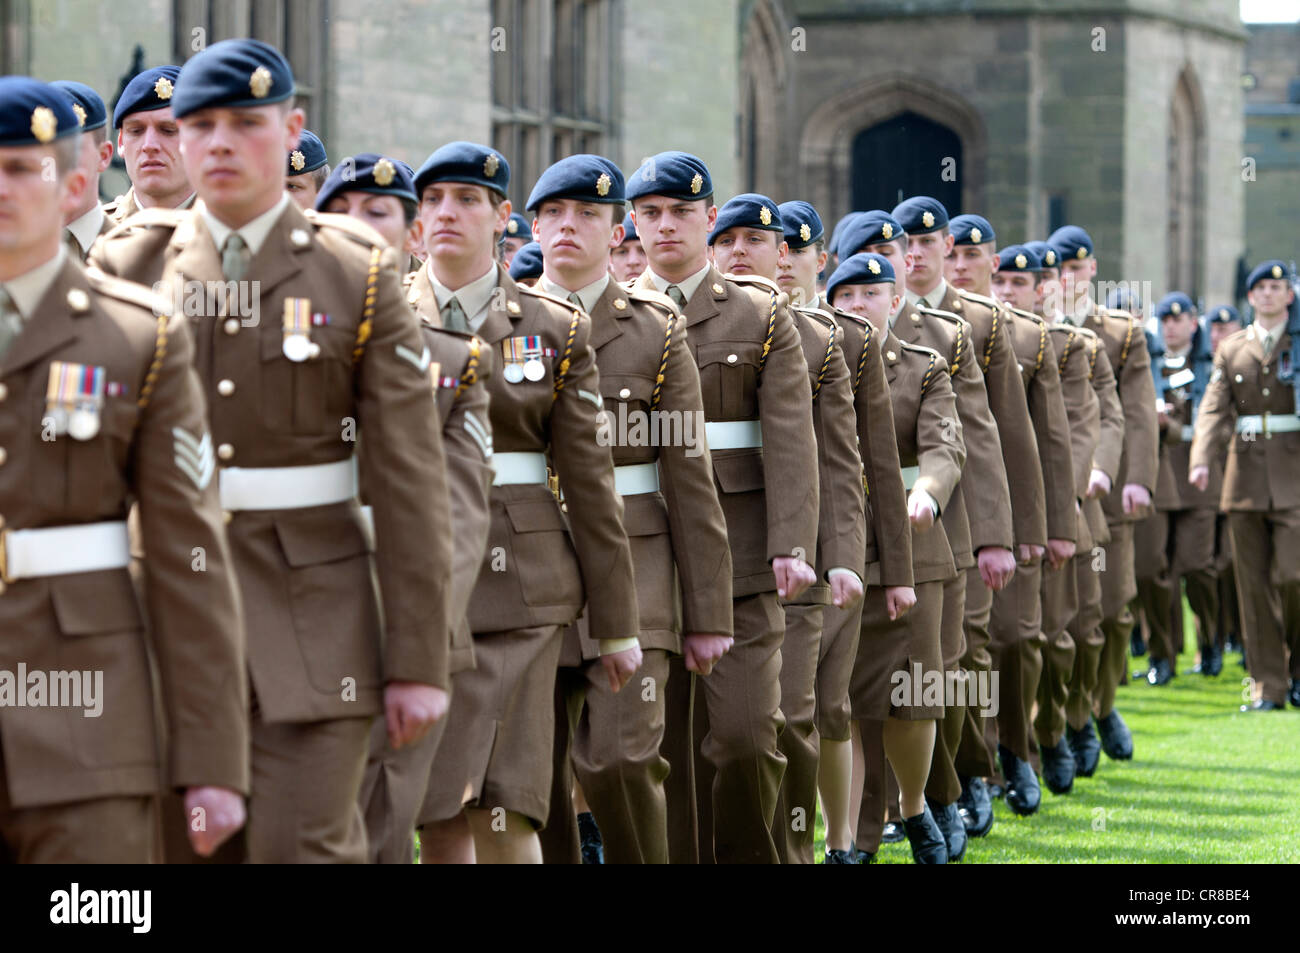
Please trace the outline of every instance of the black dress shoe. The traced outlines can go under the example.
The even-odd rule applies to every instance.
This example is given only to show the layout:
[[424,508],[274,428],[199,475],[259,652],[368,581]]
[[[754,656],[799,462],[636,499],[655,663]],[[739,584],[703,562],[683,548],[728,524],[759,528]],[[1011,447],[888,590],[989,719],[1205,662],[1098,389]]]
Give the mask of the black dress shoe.
[[1292,679],[1290,683],[1290,689],[1288,693],[1288,700],[1293,707],[1300,708],[1300,679]]
[[1066,736],[1074,757],[1076,768],[1076,776],[1088,778],[1093,775],[1099,762],[1101,747],[1090,719],[1081,730],[1067,726]]
[[913,817],[904,819],[903,824],[912,852],[914,862],[918,864],[946,864],[948,860],[945,839],[928,806],[921,813]]
[[970,778],[961,776],[962,793],[957,802],[959,814],[970,837],[982,837],[988,834],[993,824],[994,816],[987,786],[983,779],[978,777]]
[[881,839],[882,844],[889,844],[898,843],[907,838],[902,825],[892,821],[885,823]]
[[603,865],[604,861],[602,837],[593,815],[589,812],[582,812],[577,815],[578,828],[582,861],[583,865]]
[[964,855],[968,841],[967,831],[958,810],[957,802],[947,805],[941,805],[927,798],[927,806],[943,834],[949,863],[955,863],[961,860]]
[[1201,647],[1201,658],[1197,665],[1190,671],[1211,678],[1217,676],[1222,673],[1223,657],[1221,650],[1214,644]]
[[1007,781],[1006,802],[1013,812],[1021,816],[1028,816],[1036,813],[1041,803],[1041,790],[1036,776],[1030,764],[1021,759],[1005,746],[1000,744],[998,750],[1003,773]]
[[1172,666],[1167,659],[1154,659],[1145,677],[1147,682],[1153,686],[1162,686],[1168,684],[1175,676]]
[[1147,653],[1147,645],[1140,626],[1134,626],[1131,632],[1130,639],[1130,652],[1132,657],[1137,658]]
[[1259,699],[1247,705],[1242,705],[1239,710],[1243,712],[1284,711],[1285,705],[1276,703],[1267,699]]
[[1100,735],[1102,748],[1111,760],[1130,760],[1133,755],[1133,744],[1131,732],[1117,710],[1112,710],[1106,717],[1098,720],[1097,724]]
[[1049,788],[1054,794],[1063,795],[1071,791],[1076,771],[1076,763],[1068,741],[1064,735],[1056,746],[1039,745],[1043,778]]
[[847,851],[835,849],[831,849],[826,852],[824,863],[825,865],[842,864],[854,864],[858,863],[854,851]]
[[871,864],[876,862],[876,854],[872,852],[868,852],[860,850],[854,845],[852,853],[853,858],[852,862],[857,864],[864,865]]

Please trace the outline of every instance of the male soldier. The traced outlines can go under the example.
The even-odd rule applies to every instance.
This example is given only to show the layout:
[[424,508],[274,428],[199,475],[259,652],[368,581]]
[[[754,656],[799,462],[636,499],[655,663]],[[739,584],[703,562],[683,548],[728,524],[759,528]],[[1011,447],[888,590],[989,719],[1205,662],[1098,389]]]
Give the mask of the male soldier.
[[[326,150],[320,139],[312,132],[304,129],[297,145],[287,156],[285,188],[295,203],[302,209],[315,208],[320,191],[330,174]],[[403,246],[393,246],[400,251]]]
[[[485,550],[490,519],[488,495],[491,483],[491,439],[486,382],[492,371],[492,352],[478,339],[423,323],[421,328],[431,359],[429,372],[447,458],[452,535],[459,550],[471,555]],[[388,744],[386,725],[377,718],[371,728],[370,749],[359,802],[365,818],[370,861],[380,863],[411,863],[413,859],[413,831],[417,812],[423,801],[433,758],[447,720],[441,720],[416,744],[397,749]],[[370,152],[346,158],[327,178],[316,200],[321,211],[348,215],[376,229],[388,247],[402,251],[418,227],[415,223],[418,204],[414,189],[414,173],[405,163]],[[473,651],[467,616],[468,602],[482,563],[476,558],[455,561],[448,602],[448,620],[452,635],[449,671],[451,675],[473,666]],[[368,500],[369,477],[363,472],[360,480],[362,501]]]
[[516,252],[513,259],[508,267],[510,277],[519,284],[529,288],[535,286],[543,273],[543,259],[541,245],[537,242],[529,242]]
[[515,254],[526,245],[535,241],[528,219],[519,213],[512,213],[506,225],[503,241],[502,263],[508,268],[512,263]]
[[[688,341],[699,368],[714,475],[726,520],[733,567],[734,645],[703,684],[706,704],[695,709],[696,734],[705,733],[699,748],[708,763],[699,762],[700,860],[771,863],[778,859],[771,829],[786,758],[779,752],[781,645],[786,621],[779,600],[795,600],[817,577],[803,557],[814,552],[818,511],[817,464],[808,373],[794,319],[778,289],[765,279],[744,276],[724,277],[707,259],[707,236],[717,218],[708,169],[697,156],[668,151],[649,158],[628,180],[627,195],[649,264],[635,286],[664,293],[678,303],[688,326]],[[688,778],[693,756],[689,675],[672,672],[665,736],[670,746],[669,810],[680,810],[687,822],[669,829],[674,862],[689,857],[690,799],[672,779]]]
[[[18,677],[18,692],[28,693],[34,673],[73,672],[70,696],[25,702],[10,696],[0,708],[0,863],[146,863],[154,857],[159,744],[166,740],[166,783],[184,799],[189,843],[207,855],[243,824],[249,784],[243,630],[212,475],[214,463],[187,322],[144,288],[83,269],[61,241],[64,217],[79,205],[88,175],[78,160],[78,118],[62,92],[24,76],[0,78],[0,330],[0,425],[7,450],[0,454],[0,506],[5,516],[0,546],[0,655],[32,674]],[[139,601],[130,575],[125,515],[134,501],[148,555],[142,566],[145,602]],[[148,613],[167,738],[157,737],[144,620]]]
[[[1004,571],[1013,541],[1012,511],[1000,436],[990,408],[984,379],[980,372],[970,323],[957,315],[905,298],[894,320],[893,332],[901,341],[933,348],[945,359],[968,449],[963,478],[940,516],[959,573],[943,577],[942,644],[945,672],[958,672],[970,648],[964,629],[966,591],[975,575],[969,571],[981,566],[978,588],[986,591],[985,570],[990,583],[1002,588],[1010,578]],[[936,820],[947,835],[950,861],[960,860],[964,849],[963,828],[975,837],[987,834],[993,822],[992,804],[982,778],[995,772],[986,747],[982,762],[958,769],[954,761],[968,717],[978,719],[975,706],[955,703],[966,699],[949,698],[937,737],[927,791]],[[862,213],[842,234],[840,244],[844,258],[866,251],[886,257],[897,275],[906,277],[917,258],[909,249],[909,236],[893,215],[878,210]],[[926,266],[938,275],[943,260],[927,252]],[[919,229],[929,228],[922,213],[914,224]],[[991,661],[986,650],[981,651],[986,671]]]
[[622,241],[610,250],[610,270],[617,282],[626,283],[634,281],[646,268],[646,256],[630,213],[622,219],[623,235]]
[[[864,556],[868,574],[875,574],[887,600],[912,587],[911,538],[888,387],[880,345],[882,335],[876,333],[866,318],[834,308],[818,298],[817,277],[826,265],[824,226],[816,210],[808,202],[792,201],[778,206],[788,253],[780,260],[777,283],[793,302],[808,302],[835,321],[852,385],[858,448],[862,458],[866,508]],[[860,632],[862,609],[860,604],[850,608],[826,607],[816,669],[815,726],[820,740],[817,781],[826,828],[827,864],[855,863],[851,809],[852,750],[849,687]]]
[[548,861],[577,862],[578,841],[570,792],[575,772],[602,835],[606,863],[668,863],[667,814],[663,783],[670,766],[660,754],[670,654],[684,655],[687,671],[707,676],[732,642],[731,565],[724,518],[713,482],[710,457],[703,443],[703,408],[698,371],[686,343],[685,323],[670,299],[648,290],[621,288],[608,272],[609,253],[619,243],[625,184],[622,172],[606,157],[575,154],[547,168],[533,188],[526,209],[535,215],[531,230],[543,246],[545,272],[537,288],[588,312],[605,411],[603,433],[612,448],[616,489],[622,498],[636,580],[642,661],[639,687],[612,693],[585,618],[566,630],[556,688],[557,724],[550,818],[542,842]]
[[[840,344],[838,326],[819,310],[792,308],[808,367],[818,459],[819,519],[816,559],[819,581],[796,600],[788,600],[785,607],[785,634],[781,649],[781,710],[787,722],[777,744],[787,761],[773,834],[782,863],[813,863],[813,841],[820,742],[815,724],[815,691],[825,606],[848,610],[861,605],[865,559],[863,466],[858,448],[851,382]],[[756,276],[776,281],[781,259],[789,252],[784,240],[784,225],[775,202],[765,196],[748,192],[725,202],[708,237],[712,261],[723,274]]]
[[[591,343],[591,318],[567,301],[516,284],[494,259],[496,245],[509,220],[509,165],[499,152],[478,144],[453,141],[430,154],[415,179],[428,261],[409,281],[408,300],[428,322],[479,335],[505,362],[489,383],[494,448],[489,545],[468,610],[478,668],[458,673],[447,730],[434,762],[421,815],[421,861],[542,862],[538,830],[545,825],[550,809],[556,673],[565,627],[575,621],[585,601],[588,625],[610,693],[618,693],[641,664],[634,575],[610,449],[599,433],[601,388]],[[548,482],[548,456],[565,503],[563,512]]]
[[1198,418],[1190,454],[1189,481],[1201,492],[1210,486],[1211,468],[1233,431],[1222,492],[1222,507],[1228,513],[1242,620],[1242,633],[1258,695],[1243,711],[1281,711],[1287,701],[1300,708],[1300,482],[1297,478],[1297,462],[1300,458],[1300,410],[1294,378],[1300,362],[1300,339],[1288,325],[1288,314],[1295,296],[1289,269],[1282,261],[1270,260],[1258,265],[1247,278],[1247,298],[1255,313],[1254,324],[1224,341],[1214,355],[1214,369]]
[[[214,300],[196,317],[196,363],[207,390],[220,473],[220,493],[246,613],[253,694],[252,787],[247,847],[251,862],[365,861],[365,832],[358,805],[372,718],[383,711],[393,746],[415,742],[446,712],[449,677],[446,596],[451,565],[445,458],[428,374],[430,359],[414,318],[403,301],[394,256],[374,231],[345,218],[302,213],[283,190],[284,154],[296,145],[304,114],[293,106],[293,77],[285,57],[263,42],[239,39],[219,42],[190,58],[178,78],[172,103],[180,128],[186,170],[203,200],[192,212],[146,209],[96,245],[95,262],[107,271],[162,281],[183,302],[211,288]],[[354,455],[358,438],[376,536],[373,560],[382,594],[383,634],[365,528],[358,505]]]
[[51,84],[71,97],[73,110],[80,123],[79,162],[86,174],[87,185],[80,202],[68,215],[66,222],[66,240],[73,251],[84,261],[94,240],[112,227],[99,202],[99,189],[100,175],[110,165],[114,144],[106,139],[107,114],[102,98],[90,87],[75,81],[59,81]]
[[[1154,386],[1142,331],[1127,312],[1111,312],[1095,303],[1091,296],[1096,267],[1093,242],[1084,229],[1067,224],[1047,239],[1061,266],[1062,320],[1095,331],[1102,340],[1116,381],[1125,421],[1123,451],[1113,481],[1097,474],[1098,491],[1106,494],[1104,506],[1111,541],[1105,545],[1101,574],[1103,647],[1098,664],[1095,694],[1079,706],[1094,716],[1077,728],[1072,722],[1068,735],[1078,774],[1089,778],[1095,771],[1102,748],[1111,759],[1125,760],[1133,757],[1132,735],[1114,706],[1115,694],[1126,665],[1126,656],[1133,619],[1127,605],[1136,595],[1132,527],[1150,505],[1157,474],[1158,454]],[[1084,692],[1091,679],[1086,671],[1072,684],[1071,693]],[[1100,746],[1092,725],[1094,718],[1101,735]],[[1115,484],[1123,488],[1118,494],[1110,491]]]
[[117,149],[123,160],[132,185],[127,192],[104,206],[105,214],[115,226],[142,208],[188,208],[193,204],[195,192],[188,179],[179,151],[179,131],[172,107],[172,94],[181,67],[167,65],[153,68],[136,75],[127,85],[114,107],[114,123],[118,133]]
[[1165,685],[1176,675],[1176,659],[1184,644],[1182,589],[1185,580],[1188,602],[1198,622],[1202,642],[1213,633],[1218,620],[1217,585],[1214,570],[1215,519],[1222,488],[1222,466],[1216,466],[1207,492],[1199,492],[1187,482],[1187,462],[1196,413],[1208,383],[1212,360],[1207,331],[1201,328],[1192,299],[1182,292],[1171,292],[1156,304],[1162,355],[1156,362],[1158,418],[1161,442],[1160,460],[1153,513],[1135,528],[1135,560],[1138,596],[1149,634],[1151,665],[1146,677],[1150,685]]

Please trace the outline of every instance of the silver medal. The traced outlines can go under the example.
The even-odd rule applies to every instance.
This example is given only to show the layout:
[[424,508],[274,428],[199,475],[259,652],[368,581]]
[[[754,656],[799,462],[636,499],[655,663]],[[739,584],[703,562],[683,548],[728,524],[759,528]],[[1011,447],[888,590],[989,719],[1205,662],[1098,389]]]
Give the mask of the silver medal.
[[506,381],[513,384],[521,382],[524,378],[524,369],[522,365],[518,363],[511,362],[506,364],[503,371],[503,375]]
[[284,337],[282,349],[285,357],[294,362],[304,362],[311,356],[312,344],[307,336],[299,334],[291,334]]
[[536,382],[542,380],[545,375],[545,369],[543,364],[540,360],[534,359],[527,360],[523,367],[523,374],[529,381]]
[[72,411],[67,422],[67,432],[74,439],[81,441],[90,440],[98,434],[100,427],[100,418],[97,408],[81,405]]

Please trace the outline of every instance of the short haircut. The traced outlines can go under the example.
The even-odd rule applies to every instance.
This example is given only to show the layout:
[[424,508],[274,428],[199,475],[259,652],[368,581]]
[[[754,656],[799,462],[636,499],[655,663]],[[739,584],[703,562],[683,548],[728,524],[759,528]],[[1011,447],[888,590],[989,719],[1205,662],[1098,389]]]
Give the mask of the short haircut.
[[331,169],[328,163],[309,173],[314,186],[318,191],[322,188],[330,173]]
[[52,146],[54,154],[56,172],[61,175],[79,167],[80,135],[69,135],[55,141]]

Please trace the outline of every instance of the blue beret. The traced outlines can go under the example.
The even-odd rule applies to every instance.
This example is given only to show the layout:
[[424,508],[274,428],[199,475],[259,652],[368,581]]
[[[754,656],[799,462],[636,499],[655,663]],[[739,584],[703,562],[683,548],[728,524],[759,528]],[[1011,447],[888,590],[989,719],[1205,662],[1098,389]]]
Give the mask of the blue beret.
[[1120,287],[1110,291],[1107,296],[1106,307],[1131,311],[1141,310],[1142,306],[1140,295],[1129,287]]
[[1092,256],[1094,252],[1094,245],[1088,233],[1082,227],[1071,225],[1067,225],[1059,228],[1048,237],[1047,242],[1056,254],[1060,262],[1069,259],[1085,259]]
[[824,226],[816,210],[810,203],[798,199],[778,205],[777,210],[784,227],[784,238],[791,249],[799,249],[811,245],[824,237]]
[[510,277],[516,280],[540,277],[543,273],[543,258],[540,244],[534,241],[523,245],[513,256],[509,270]]
[[896,281],[893,267],[887,258],[874,253],[859,253],[846,258],[835,270],[826,284],[826,297],[828,301],[833,301],[834,292],[838,286],[849,284],[876,284]]
[[502,241],[507,237],[512,238],[521,238],[527,241],[532,241],[534,237],[532,233],[529,219],[517,212],[512,212],[507,221]]
[[509,164],[503,155],[490,147],[464,141],[455,141],[441,146],[428,157],[418,171],[415,178],[416,195],[422,194],[425,187],[430,184],[443,181],[479,185],[494,191],[506,198],[510,175]]
[[1042,268],[1041,258],[1030,248],[1025,245],[1010,245],[998,252],[998,264],[997,271],[1006,272],[1039,272]]
[[72,81],[55,81],[49,85],[61,90],[71,98],[74,104],[73,108],[81,125],[82,131],[90,131],[107,125],[107,114],[104,102],[96,91],[83,83]]
[[0,146],[42,145],[79,132],[81,127],[68,95],[48,84],[25,76],[0,76]]
[[133,77],[123,91],[114,108],[114,127],[120,129],[125,118],[132,113],[171,108],[174,86],[180,72],[180,66],[165,65],[146,70]]
[[986,218],[975,214],[965,213],[952,218],[949,223],[950,231],[954,238],[954,244],[959,245],[963,244],[978,245],[995,241],[995,236],[993,228]]
[[413,173],[408,164],[372,153],[362,153],[344,159],[332,170],[317,196],[315,206],[319,210],[324,210],[327,203],[335,196],[353,191],[392,196],[418,204],[413,182]]
[[172,105],[174,115],[179,119],[201,109],[219,107],[235,108],[263,106],[286,101],[294,95],[294,79],[288,61],[279,50],[261,41],[243,38],[224,40],[207,47],[196,54],[185,63],[176,82]]
[[288,154],[286,174],[292,176],[307,174],[327,165],[328,159],[324,145],[316,135],[308,130],[304,129],[301,134],[297,148]]
[[784,226],[775,202],[766,196],[754,193],[744,193],[727,201],[720,209],[714,226],[707,236],[707,245],[712,246],[718,236],[730,228],[740,227],[773,231],[779,235],[783,234]]
[[1260,281],[1266,279],[1283,279],[1290,280],[1291,276],[1289,267],[1282,260],[1268,260],[1256,266],[1250,273],[1247,279],[1247,291],[1251,290]]
[[630,213],[624,216],[623,222],[624,232],[623,242],[635,240],[639,238],[634,222]]
[[1157,318],[1162,318],[1168,315],[1180,315],[1186,313],[1191,313],[1195,311],[1195,304],[1187,294],[1180,292],[1170,292],[1160,299],[1156,306],[1155,312]]
[[626,200],[631,201],[647,195],[659,195],[680,200],[704,200],[713,194],[713,185],[708,168],[702,160],[685,152],[670,151],[658,154],[648,159],[633,173],[626,185]]
[[897,240],[905,236],[905,231],[901,223],[891,215],[881,210],[871,210],[866,212],[855,213],[856,217],[845,229],[839,239],[838,247],[840,256],[845,258],[869,246]]
[[917,235],[937,231],[949,224],[948,214],[942,203],[930,196],[914,196],[898,204],[891,213],[908,234]]
[[1043,268],[1059,268],[1060,259],[1055,250],[1050,247],[1045,240],[1036,240],[1024,243],[1026,248],[1038,256]]
[[1206,316],[1209,323],[1221,323],[1240,322],[1240,316],[1238,311],[1233,305],[1221,305],[1210,309],[1206,312]]
[[845,231],[858,218],[864,214],[862,211],[851,211],[839,219],[833,229],[828,244],[828,250],[833,254],[838,254],[838,250],[840,242]]
[[575,154],[553,164],[541,174],[528,199],[524,209],[534,212],[540,204],[549,199],[570,199],[603,204],[622,204],[624,200],[624,178],[620,169],[610,160],[601,156],[589,154]]

